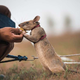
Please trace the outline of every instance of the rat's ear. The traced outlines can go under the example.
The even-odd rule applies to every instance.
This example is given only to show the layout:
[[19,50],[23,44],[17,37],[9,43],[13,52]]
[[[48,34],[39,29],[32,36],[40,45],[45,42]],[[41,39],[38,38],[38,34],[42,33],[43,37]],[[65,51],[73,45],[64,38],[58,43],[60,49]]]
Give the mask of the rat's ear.
[[40,18],[40,16],[36,16],[33,20],[34,22],[38,22]]

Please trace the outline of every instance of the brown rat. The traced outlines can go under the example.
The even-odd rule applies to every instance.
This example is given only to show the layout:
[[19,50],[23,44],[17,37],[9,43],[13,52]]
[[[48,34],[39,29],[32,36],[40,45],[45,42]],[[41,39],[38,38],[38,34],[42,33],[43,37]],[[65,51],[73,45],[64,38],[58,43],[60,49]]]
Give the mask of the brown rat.
[[20,24],[18,25],[25,30],[31,30],[31,34],[30,35],[26,34],[24,34],[24,37],[30,41],[34,43],[34,47],[37,53],[40,60],[40,61],[44,67],[45,69],[46,70],[53,73],[62,72],[64,72],[66,68],[66,66],[62,61],[60,57],[58,55],[54,50],[52,46],[49,42],[47,38],[46,39],[46,34],[43,28],[41,27],[40,26],[38,20],[39,22],[40,17],[38,16],[36,16],[33,20],[27,21]]

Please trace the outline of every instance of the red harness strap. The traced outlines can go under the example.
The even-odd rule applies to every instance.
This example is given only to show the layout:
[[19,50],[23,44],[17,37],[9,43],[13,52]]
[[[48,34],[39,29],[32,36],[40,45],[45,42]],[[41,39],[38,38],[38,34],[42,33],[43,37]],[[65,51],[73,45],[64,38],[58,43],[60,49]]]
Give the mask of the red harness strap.
[[40,27],[39,23],[38,25],[32,28],[31,30],[33,30],[35,28]]
[[[32,28],[31,30],[33,30],[35,28],[40,27],[39,23],[38,25]],[[45,38],[46,36],[46,34],[39,39],[40,40],[41,40]]]
[[40,40],[41,40],[45,38],[46,36],[46,34],[39,39]]

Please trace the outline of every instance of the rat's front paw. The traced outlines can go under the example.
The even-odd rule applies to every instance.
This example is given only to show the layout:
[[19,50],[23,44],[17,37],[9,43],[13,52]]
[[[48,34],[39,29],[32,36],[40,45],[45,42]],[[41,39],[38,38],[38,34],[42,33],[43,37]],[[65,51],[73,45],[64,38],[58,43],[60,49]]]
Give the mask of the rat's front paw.
[[25,33],[24,36],[25,37],[27,37],[29,35]]
[[25,33],[23,36],[27,39],[31,38],[29,37],[31,36]]

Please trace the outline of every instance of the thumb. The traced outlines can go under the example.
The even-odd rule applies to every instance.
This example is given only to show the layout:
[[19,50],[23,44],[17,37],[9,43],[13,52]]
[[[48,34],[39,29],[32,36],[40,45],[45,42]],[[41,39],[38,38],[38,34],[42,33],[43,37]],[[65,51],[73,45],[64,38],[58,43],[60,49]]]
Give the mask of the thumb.
[[15,35],[13,37],[13,41],[16,42],[21,42],[23,38],[23,34],[22,33],[19,35],[12,34]]
[[22,31],[18,28],[13,28],[12,31],[13,33],[18,34],[22,33]]

